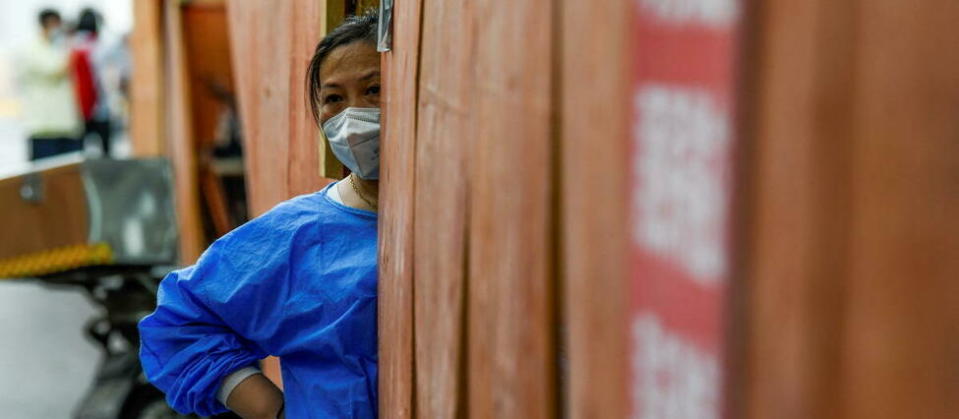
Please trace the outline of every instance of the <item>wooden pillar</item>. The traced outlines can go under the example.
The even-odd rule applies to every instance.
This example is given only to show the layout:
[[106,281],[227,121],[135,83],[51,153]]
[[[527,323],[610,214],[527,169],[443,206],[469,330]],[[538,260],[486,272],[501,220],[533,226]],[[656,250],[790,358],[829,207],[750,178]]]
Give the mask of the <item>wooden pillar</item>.
[[805,2],[772,1],[756,5],[749,85],[747,202],[749,224],[745,224],[748,255],[743,268],[747,296],[742,315],[747,337],[740,361],[745,367],[742,398],[737,401],[737,416],[752,418],[943,418],[959,416],[956,350],[959,346],[959,280],[959,221],[959,191],[955,177],[959,170],[959,51],[945,46],[959,43],[959,4],[945,0],[919,3],[889,1]]
[[396,2],[393,18],[393,49],[383,55],[383,142],[380,195],[379,242],[379,385],[380,413],[402,419],[414,417],[414,283],[414,208],[416,184],[417,121],[418,113],[419,75],[421,0]]
[[381,224],[381,347],[387,352],[381,356],[381,411],[423,417],[550,417],[557,414],[557,272],[552,268],[559,248],[555,241],[554,168],[555,131],[553,127],[553,6],[550,0],[504,6],[490,2],[422,0],[422,13],[416,2],[398,3],[394,21],[394,51],[386,56],[386,124],[384,152],[384,203]]
[[181,4],[179,0],[165,0],[164,7],[165,34],[164,43],[167,47],[166,68],[168,93],[164,101],[167,130],[161,131],[168,135],[169,156],[173,164],[177,218],[180,235],[180,263],[193,264],[203,251],[205,244],[203,233],[198,190],[197,159],[193,126],[193,118],[191,96],[191,87],[184,34]]
[[467,333],[466,314],[467,238],[469,181],[472,162],[470,147],[475,141],[475,126],[470,125],[472,104],[470,87],[475,79],[470,70],[475,66],[474,57],[467,52],[474,39],[470,12],[464,1],[424,0],[423,31],[421,43],[417,124],[414,216],[416,220],[414,232],[414,295],[416,390],[415,409],[418,417],[455,417],[464,413],[467,403],[467,380],[473,381],[471,376],[463,375],[467,349],[463,334]]
[[842,324],[846,329],[841,356],[845,386],[844,418],[959,417],[959,193],[959,51],[944,45],[959,45],[959,3],[941,0],[910,4],[885,0],[859,3],[858,86],[855,93],[854,136],[848,165],[856,169],[850,181],[855,188],[850,207],[856,216],[851,217],[847,294],[850,298]]
[[130,121],[129,132],[134,156],[143,157],[152,157],[166,155],[165,114],[164,96],[166,91],[165,87],[164,48],[164,0],[139,0],[133,2],[134,23],[129,41],[132,63],[132,71],[130,85]]
[[466,135],[471,145],[465,164],[469,171],[468,306],[468,411],[471,418],[547,418],[557,415],[558,319],[557,245],[554,171],[556,143],[554,106],[557,102],[554,63],[556,2],[547,0],[504,3],[483,0],[465,2],[473,27],[449,26],[445,35],[462,31],[476,37],[458,53],[476,55],[465,90],[474,100],[471,108],[463,111],[469,116]]
[[630,96],[624,86],[629,86],[627,42],[629,37],[630,3],[625,0],[591,2],[564,0],[559,2],[559,53],[558,82],[553,93],[559,95],[559,166],[556,170],[560,187],[561,253],[557,263],[564,289],[560,299],[564,305],[563,322],[566,326],[565,346],[567,357],[564,411],[569,418],[627,418],[628,334],[627,310],[629,299],[627,252],[629,242],[627,184],[628,178]]

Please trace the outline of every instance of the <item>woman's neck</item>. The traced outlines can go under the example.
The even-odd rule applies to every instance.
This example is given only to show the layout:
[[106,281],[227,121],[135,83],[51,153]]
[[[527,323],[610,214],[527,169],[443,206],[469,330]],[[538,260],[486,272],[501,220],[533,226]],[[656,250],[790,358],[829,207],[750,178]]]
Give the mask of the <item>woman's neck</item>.
[[360,178],[354,174],[350,174],[349,176],[338,183],[337,188],[345,205],[355,208],[372,211],[377,211],[378,207],[378,180],[365,180]]
[[357,186],[361,186],[361,192],[368,193],[367,198],[372,200],[374,203],[378,203],[378,188],[379,180],[365,180],[358,177],[354,175]]

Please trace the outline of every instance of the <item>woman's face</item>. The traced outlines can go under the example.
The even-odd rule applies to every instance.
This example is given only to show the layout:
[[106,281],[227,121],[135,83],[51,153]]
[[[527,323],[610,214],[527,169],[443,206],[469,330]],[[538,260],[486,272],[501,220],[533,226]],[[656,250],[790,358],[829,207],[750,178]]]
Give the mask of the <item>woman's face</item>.
[[320,119],[321,125],[348,107],[379,108],[380,88],[380,57],[372,43],[359,41],[333,49],[323,62],[320,68],[320,100],[321,106]]

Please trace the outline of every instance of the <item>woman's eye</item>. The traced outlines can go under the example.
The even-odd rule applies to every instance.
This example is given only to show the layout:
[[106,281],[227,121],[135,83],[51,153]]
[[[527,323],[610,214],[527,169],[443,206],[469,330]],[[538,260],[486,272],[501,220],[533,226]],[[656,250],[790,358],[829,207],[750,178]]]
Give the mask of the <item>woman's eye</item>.
[[369,86],[366,92],[367,94],[376,95],[380,94],[380,87],[379,85]]
[[329,95],[325,96],[323,102],[326,104],[341,102],[343,100],[342,96],[334,94]]

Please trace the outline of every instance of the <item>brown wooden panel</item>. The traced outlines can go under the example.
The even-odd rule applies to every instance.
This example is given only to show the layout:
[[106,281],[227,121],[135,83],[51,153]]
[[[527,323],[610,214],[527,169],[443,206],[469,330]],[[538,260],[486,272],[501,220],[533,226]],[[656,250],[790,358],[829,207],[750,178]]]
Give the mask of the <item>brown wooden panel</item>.
[[180,236],[180,261],[185,264],[193,264],[201,253],[204,247],[198,190],[195,142],[193,127],[193,118],[188,65],[185,47],[181,2],[174,0],[165,0],[165,37],[164,44],[168,47],[165,72],[168,76],[168,89],[165,103],[168,129],[164,131],[169,134],[169,151],[174,173],[176,206]]
[[[829,30],[840,31],[847,23],[820,21],[828,1],[768,3],[757,12],[757,51],[752,53],[756,100],[749,108],[752,150],[744,164],[750,165],[750,173],[744,177],[750,185],[752,197],[746,205],[749,212],[746,237],[750,238],[744,270],[749,288],[747,320],[749,327],[744,379],[745,405],[739,407],[746,418],[837,418],[839,387],[832,374],[839,369],[835,344],[840,341],[841,285],[839,272],[844,238],[842,226],[848,214],[846,196],[850,193],[843,167],[847,141],[841,137],[842,120],[848,117],[848,105],[834,100],[848,91],[826,82],[844,78],[849,62],[828,69],[829,60],[842,60],[840,44],[823,36]],[[848,20],[849,12],[840,17]]]
[[841,363],[844,407],[841,417],[856,419],[930,418],[959,418],[959,217],[959,49],[948,46],[959,46],[959,2],[936,0],[913,3],[881,0],[859,2],[855,40],[858,46],[853,106],[856,110],[849,123],[854,131],[848,165],[853,169],[851,178],[849,256]]
[[194,148],[197,154],[199,190],[216,237],[226,234],[235,226],[229,218],[225,193],[220,180],[210,169],[212,150],[222,118],[231,105],[218,96],[218,92],[234,95],[227,21],[224,0],[205,0],[184,5],[182,9],[183,18],[184,40],[189,68],[190,96],[193,119],[192,130],[195,141]]
[[470,48],[474,33],[470,25],[473,17],[469,1],[423,0],[424,15],[422,39],[416,151],[416,197],[414,205],[415,230],[414,263],[414,317],[417,323],[415,328],[416,408],[417,418],[454,417],[462,414],[465,403],[461,386],[466,378],[462,377],[465,353],[463,342],[465,301],[467,204],[469,167],[468,151],[476,137],[471,113],[474,63]]
[[240,114],[244,131],[244,144],[247,188],[251,215],[259,215],[288,198],[286,169],[291,157],[289,146],[289,89],[290,55],[289,22],[291,2],[266,3],[249,0],[231,0],[227,5],[230,22],[231,45],[233,50],[245,52],[233,55]]
[[[566,353],[568,358],[565,409],[569,418],[627,418],[627,322],[628,295],[626,254],[628,242],[627,215],[627,177],[629,99],[626,54],[627,27],[630,5],[627,0],[596,2],[562,0],[560,15],[560,79],[558,87],[560,112],[560,142],[561,222],[562,245],[558,267],[562,270]],[[571,28],[591,28],[582,31]]]
[[232,49],[243,53],[233,54],[241,118],[243,122],[248,188],[252,213],[258,215],[293,196],[318,190],[329,181],[319,177],[318,144],[317,139],[318,129],[311,119],[305,99],[305,71],[320,36],[320,23],[323,16],[323,2],[300,0],[277,2],[264,2],[249,0],[234,0],[227,3]]
[[213,3],[190,3],[182,7],[184,40],[189,67],[190,97],[193,116],[193,134],[199,150],[207,149],[212,146],[225,104],[217,98],[213,89],[219,88],[233,94],[233,81],[227,19],[224,5],[221,1]]
[[[89,239],[89,220],[88,195],[83,184],[81,164],[73,164],[46,170],[32,175],[5,178],[0,181],[0,220],[8,220],[3,227],[3,240],[0,240],[0,258],[10,258],[27,254],[54,250],[68,246],[87,244]],[[21,197],[21,192],[27,179],[37,177],[42,199],[38,202],[28,202]]]
[[959,208],[959,190],[955,178],[959,164],[959,126],[955,123],[959,100],[959,52],[941,47],[959,41],[959,29],[949,24],[959,17],[955,2],[935,1],[920,5],[895,2],[764,2],[757,10],[751,76],[747,80],[752,99],[747,120],[752,146],[748,156],[750,198],[746,200],[747,253],[745,259],[747,342],[739,358],[747,368],[735,413],[752,418],[942,418],[959,416],[956,349],[959,345],[957,295],[959,224],[953,218]]
[[413,418],[414,332],[413,321],[414,211],[417,111],[421,1],[397,2],[394,12],[393,51],[383,55],[383,144],[380,194],[379,247],[379,369],[380,411],[383,417],[400,418]]
[[133,2],[134,23],[130,38],[130,49],[132,60],[132,70],[130,88],[130,123],[129,132],[134,156],[148,157],[165,155],[167,151],[165,147],[165,130],[163,97],[165,92],[163,58],[163,18],[164,0],[141,0]]
[[[556,293],[555,248],[552,165],[555,150],[553,122],[553,28],[554,2],[545,0],[504,3],[488,0],[468,1],[473,27],[450,26],[444,37],[460,32],[472,37],[465,50],[446,51],[447,55],[476,54],[467,89],[474,99],[467,132],[452,135],[472,137],[468,167],[470,175],[468,305],[468,355],[469,416],[475,418],[546,418],[556,416],[556,318],[554,307]],[[431,11],[425,14],[428,23]]]

